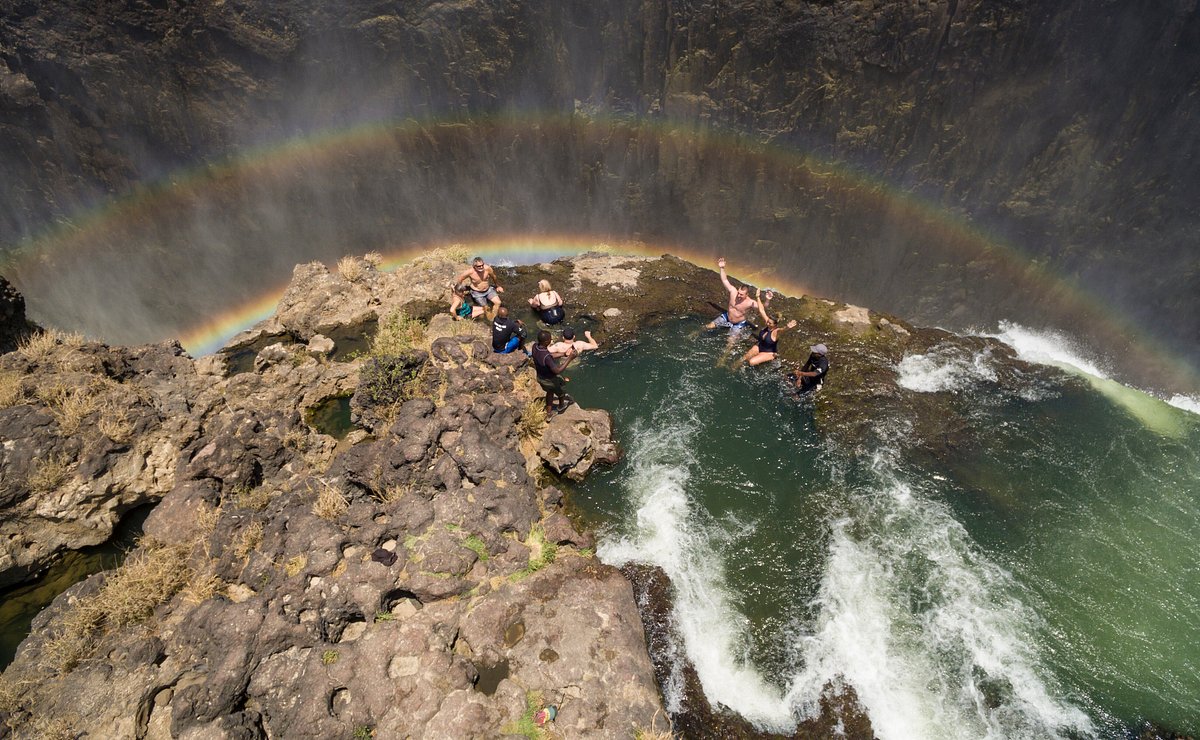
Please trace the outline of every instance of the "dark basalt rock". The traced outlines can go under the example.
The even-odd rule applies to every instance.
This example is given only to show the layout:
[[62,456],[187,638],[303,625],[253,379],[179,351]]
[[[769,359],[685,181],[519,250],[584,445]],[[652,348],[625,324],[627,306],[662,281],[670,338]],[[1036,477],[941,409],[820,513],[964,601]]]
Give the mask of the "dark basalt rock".
[[[25,299],[8,280],[0,275],[0,353],[10,352],[16,349],[19,342],[27,337],[39,327],[28,321],[25,314]],[[5,78],[0,73],[0,89],[3,89]]]

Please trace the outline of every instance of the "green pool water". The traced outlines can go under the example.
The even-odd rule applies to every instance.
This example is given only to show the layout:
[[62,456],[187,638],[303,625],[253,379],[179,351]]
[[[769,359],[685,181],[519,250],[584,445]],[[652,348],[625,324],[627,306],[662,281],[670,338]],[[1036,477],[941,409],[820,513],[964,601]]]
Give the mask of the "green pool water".
[[7,667],[12,661],[20,643],[29,633],[31,623],[38,613],[66,589],[93,574],[116,567],[123,561],[126,552],[134,547],[144,522],[152,507],[147,506],[128,513],[109,542],[101,545],[67,553],[34,580],[0,591],[0,669]]
[[1111,737],[1123,735],[1148,720],[1184,733],[1200,727],[1200,417],[1160,404],[1158,424],[1091,386],[1068,378],[1040,387],[1002,388],[986,375],[951,369],[958,407],[969,420],[974,441],[936,465],[912,446],[906,418],[879,417],[879,437],[895,441],[853,451],[832,449],[814,430],[808,409],[784,395],[777,368],[729,370],[720,363],[725,337],[695,332],[699,322],[688,319],[646,334],[639,343],[588,359],[570,373],[569,390],[583,405],[610,409],[627,456],[619,466],[592,477],[572,498],[601,531],[598,553],[607,562],[643,561],[661,565],[673,581],[680,646],[696,666],[709,699],[742,713],[765,729],[788,731],[800,715],[811,714],[824,683],[840,675],[854,685],[880,737]]

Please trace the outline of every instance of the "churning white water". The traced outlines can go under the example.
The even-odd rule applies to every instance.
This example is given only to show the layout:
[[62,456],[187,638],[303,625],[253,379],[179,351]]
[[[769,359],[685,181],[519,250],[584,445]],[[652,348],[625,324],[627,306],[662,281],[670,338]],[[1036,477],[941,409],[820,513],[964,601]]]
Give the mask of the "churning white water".
[[[645,562],[662,567],[672,582],[677,633],[710,701],[735,711],[767,731],[790,732],[798,719],[816,715],[825,685],[844,680],[854,687],[878,737],[884,740],[919,738],[1015,738],[1094,734],[1088,716],[1065,701],[1040,664],[1034,633],[1040,623],[1007,571],[986,559],[935,493],[906,481],[879,457],[871,467],[870,484],[825,483],[846,489],[844,510],[827,522],[828,544],[812,621],[796,621],[772,638],[789,646],[793,661],[788,672],[769,681],[748,653],[747,640],[751,626],[741,606],[746,597],[723,556],[735,528],[749,525],[711,516],[689,490],[710,456],[696,444],[699,431],[712,423],[709,390],[685,378],[668,404],[642,411],[627,435],[628,461],[619,483],[636,514],[599,545],[598,554],[607,563]],[[955,365],[970,378],[988,377],[970,362]],[[677,711],[680,696],[668,685],[668,703]]]
[[[738,597],[729,586],[720,557],[721,543],[727,539],[726,523],[713,521],[694,505],[687,492],[692,470],[700,464],[692,439],[701,422],[699,415],[704,405],[703,394],[694,384],[683,383],[687,391],[667,407],[658,409],[632,430],[628,472],[622,485],[636,508],[636,523],[625,535],[601,543],[597,552],[603,561],[617,566],[633,561],[658,565],[668,574],[674,590],[676,624],[686,655],[695,667],[707,697],[713,703],[727,707],[765,728],[784,731],[795,725],[779,691],[769,685],[743,655],[747,621],[737,608]],[[678,708],[681,696],[667,696],[668,704]]]
[[1059,691],[1048,683],[1034,644],[1038,617],[1018,597],[1019,591],[1007,571],[986,560],[945,506],[889,470],[881,455],[874,463],[879,487],[856,494],[852,516],[833,521],[828,560],[818,599],[821,608],[813,633],[799,638],[804,662],[792,685],[788,698],[805,713],[813,712],[823,685],[842,676],[855,688],[880,739],[1061,737],[1064,733],[1093,734],[1092,724],[1085,714],[1059,697]]
[[1200,397],[1181,395],[1183,394],[1175,394],[1166,402],[1171,405],[1189,412],[1200,415]]
[[1187,426],[1180,414],[1171,407],[1194,411],[1187,406],[1187,397],[1177,396],[1170,402],[1164,401],[1144,391],[1118,382],[1102,369],[1099,362],[1088,357],[1075,341],[1058,332],[1032,330],[1010,322],[1001,322],[999,334],[992,335],[1013,347],[1021,358],[1030,362],[1054,366],[1083,378],[1097,391],[1137,419],[1148,429],[1165,437],[1180,438],[1186,433]]
[[1009,321],[1002,321],[999,325],[999,331],[995,333],[981,333],[982,336],[991,336],[1003,341],[1014,349],[1021,358],[1029,362],[1052,365],[1060,367],[1067,366],[1092,376],[1104,379],[1110,379],[1109,373],[1104,370],[1100,360],[1089,355],[1085,349],[1070,337],[1059,332],[1034,330]]
[[991,353],[986,350],[971,355],[953,347],[947,346],[933,349],[927,353],[905,356],[897,366],[898,384],[902,387],[919,392],[961,391],[983,381],[997,381],[997,376],[991,362]]

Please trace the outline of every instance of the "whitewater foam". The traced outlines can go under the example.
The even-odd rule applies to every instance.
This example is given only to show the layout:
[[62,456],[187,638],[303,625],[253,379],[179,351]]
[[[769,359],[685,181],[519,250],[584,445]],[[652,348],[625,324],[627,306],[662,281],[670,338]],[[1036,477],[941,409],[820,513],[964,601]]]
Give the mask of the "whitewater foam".
[[[678,418],[684,407],[676,404],[673,409],[662,409],[651,417],[657,420],[656,428],[634,427],[629,458],[630,469],[622,484],[637,507],[634,527],[627,534],[599,545],[597,553],[604,562],[617,566],[633,561],[657,565],[663,569],[673,585],[675,625],[687,656],[695,668],[706,696],[712,703],[729,708],[761,727],[782,732],[795,727],[792,716],[779,691],[767,683],[754,667],[743,659],[748,622],[735,606],[738,600],[729,587],[720,556],[721,544],[733,535],[694,506],[686,492],[692,468],[698,463],[692,453],[692,438],[699,423],[694,417]],[[680,704],[677,683],[666,702],[677,709]],[[735,529],[747,526],[739,522],[730,522]]]
[[1166,401],[1167,403],[1177,408],[1196,414],[1200,415],[1200,397],[1181,395],[1183,394],[1176,394]]
[[1033,363],[1048,364],[1061,367],[1066,365],[1093,376],[1104,379],[1110,379],[1109,373],[1103,369],[1101,361],[1089,355],[1082,345],[1066,335],[1052,330],[1040,331],[1034,330],[1009,321],[1000,321],[999,332],[990,334],[986,333],[980,335],[998,338],[1013,348],[1022,359]]
[[1164,436],[1178,438],[1186,434],[1186,426],[1182,418],[1170,406],[1192,411],[1186,405],[1188,398],[1177,396],[1185,405],[1166,402],[1149,393],[1113,380],[1097,361],[1087,357],[1077,343],[1061,333],[1050,331],[1038,332],[1007,321],[1000,324],[1000,334],[991,335],[1013,346],[1021,358],[1034,363],[1052,365],[1083,378],[1098,392],[1125,410],[1151,431]]
[[898,384],[902,387],[919,392],[961,391],[982,381],[996,382],[997,376],[991,362],[991,352],[986,350],[967,356],[950,346],[934,348],[928,353],[905,356],[897,366]]
[[789,689],[788,700],[807,716],[815,712],[823,686],[841,676],[855,688],[878,736],[883,739],[1057,737],[1064,733],[1093,734],[1094,729],[1086,714],[1055,697],[1056,692],[1041,675],[1032,630],[1039,620],[1014,594],[1017,588],[1008,574],[977,553],[965,531],[943,507],[889,473],[881,478],[881,488],[863,498],[863,512],[834,523],[826,568],[817,601],[820,611],[814,634],[800,638],[799,648],[805,663]]

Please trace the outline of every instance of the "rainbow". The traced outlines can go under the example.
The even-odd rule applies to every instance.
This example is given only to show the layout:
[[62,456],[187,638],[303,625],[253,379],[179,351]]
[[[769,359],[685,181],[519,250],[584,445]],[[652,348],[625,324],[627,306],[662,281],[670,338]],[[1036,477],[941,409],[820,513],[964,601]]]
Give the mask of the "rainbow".
[[[702,267],[713,267],[713,259],[706,253],[678,245],[648,244],[643,242],[612,240],[590,235],[551,235],[494,237],[467,242],[437,243],[399,249],[387,253],[379,266],[380,271],[393,271],[436,249],[452,246],[461,247],[472,255],[479,255],[494,263],[509,259],[515,264],[530,264],[597,250],[609,250],[617,254],[647,257],[651,258],[670,254]],[[286,288],[286,284],[271,289],[264,294],[217,315],[190,329],[180,340],[184,347],[196,357],[216,352],[233,336],[272,315]],[[736,277],[754,284],[769,285],[787,294],[800,296],[809,292],[804,285],[755,270],[736,270]]]
[[[900,217],[941,244],[961,251],[965,259],[985,259],[1014,281],[1033,281],[1070,311],[1095,323],[1151,357],[1163,357],[1163,350],[1141,339],[1141,329],[1072,281],[1049,272],[1046,267],[1029,259],[1017,246],[985,231],[965,218],[845,163],[828,161],[778,144],[759,142],[727,130],[683,126],[666,121],[639,121],[532,114],[510,114],[464,120],[428,120],[376,121],[244,150],[223,160],[178,171],[160,181],[146,184],[66,219],[10,249],[0,261],[0,270],[10,272],[54,265],[56,254],[84,254],[99,234],[131,224],[159,211],[177,208],[206,191],[234,181],[283,176],[319,168],[344,157],[367,157],[379,147],[395,146],[405,136],[419,136],[439,125],[467,125],[506,133],[531,127],[575,129],[591,126],[651,135],[688,145],[708,147],[757,163],[772,163],[804,169],[809,177],[835,193],[851,191],[865,203]],[[637,254],[672,254],[708,267],[715,249],[674,244],[640,245],[602,234],[479,236],[458,240],[493,259],[509,254],[543,253],[554,256],[575,253],[605,242],[621,242],[621,250]],[[283,288],[274,287],[262,295],[208,319],[184,332],[184,345],[197,354],[212,351],[225,338],[268,315]],[[1184,359],[1175,357],[1169,363],[1184,385],[1200,388],[1200,376]],[[433,245],[401,245],[387,255],[391,263],[405,262]],[[788,289],[780,276],[743,276]]]

